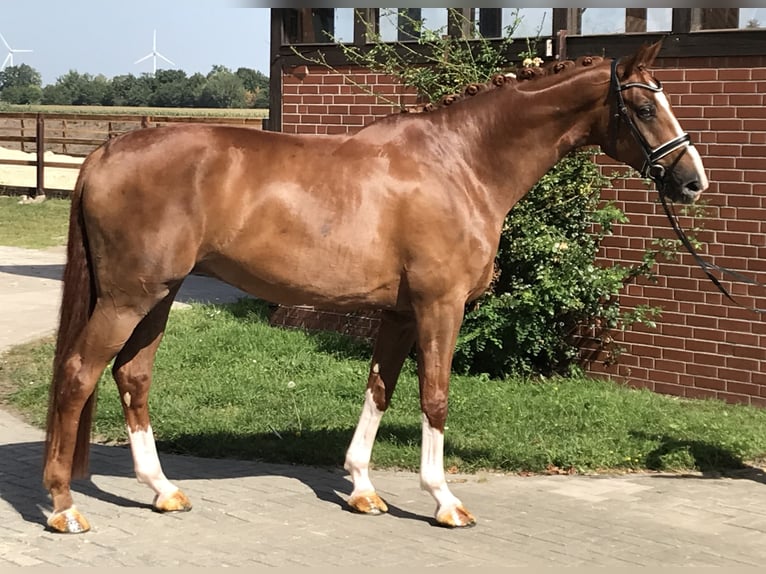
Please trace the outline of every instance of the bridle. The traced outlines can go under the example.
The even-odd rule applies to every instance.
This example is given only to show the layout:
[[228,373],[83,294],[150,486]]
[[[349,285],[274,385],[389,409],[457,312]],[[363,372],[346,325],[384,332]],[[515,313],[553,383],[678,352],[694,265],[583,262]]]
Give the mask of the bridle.
[[658,163],[660,159],[679,149],[693,146],[689,135],[684,133],[655,148],[650,146],[630,115],[622,95],[623,91],[633,88],[640,88],[655,92],[662,92],[662,83],[656,79],[656,85],[639,82],[631,82],[620,84],[617,72],[618,58],[611,61],[611,89],[616,99],[616,109],[613,119],[624,121],[641,148],[645,159],[640,172],[643,178],[651,178],[657,187],[662,206],[676,235],[701,269],[721,292],[732,302],[747,309],[760,313],[766,313],[766,309],[743,305],[734,299],[730,293],[712,272],[712,269],[734,277],[737,281],[760,286],[764,285],[738,272],[704,260],[697,252],[681,227],[673,209],[668,203],[665,192],[665,167]]
[[611,88],[616,98],[616,106],[615,119],[624,121],[641,147],[645,160],[640,172],[643,178],[651,177],[659,186],[664,184],[665,168],[658,161],[673,152],[681,148],[686,148],[693,145],[688,133],[684,133],[655,148],[651,147],[628,113],[628,109],[624,101],[622,91],[633,88],[642,88],[656,93],[662,91],[662,83],[656,79],[656,85],[639,82],[632,82],[620,84],[617,72],[618,59],[613,59],[611,65]]

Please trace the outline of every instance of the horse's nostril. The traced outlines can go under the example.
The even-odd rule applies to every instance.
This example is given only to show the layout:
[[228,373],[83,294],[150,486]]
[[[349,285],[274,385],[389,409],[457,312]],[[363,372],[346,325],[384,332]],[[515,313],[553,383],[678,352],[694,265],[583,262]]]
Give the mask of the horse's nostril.
[[699,181],[694,180],[696,181],[689,182],[686,186],[687,190],[691,191],[696,193],[697,192],[701,191],[701,187]]
[[683,190],[679,199],[682,203],[689,204],[694,203],[701,194],[697,186],[689,185]]

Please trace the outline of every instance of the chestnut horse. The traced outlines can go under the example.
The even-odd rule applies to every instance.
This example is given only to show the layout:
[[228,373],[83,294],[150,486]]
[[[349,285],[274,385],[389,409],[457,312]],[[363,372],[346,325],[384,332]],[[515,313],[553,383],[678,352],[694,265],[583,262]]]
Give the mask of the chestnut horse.
[[308,136],[277,134],[239,127],[192,125],[137,130],[112,139],[93,152],[83,164],[72,200],[67,256],[47,430],[44,483],[53,498],[49,529],[71,533],[88,531],[89,523],[73,504],[69,481],[87,473],[91,421],[97,380],[110,361],[121,398],[136,475],[155,492],[154,508],[159,511],[190,510],[190,500],[163,475],[146,406],[154,362],[172,302],[186,276],[195,270],[211,275],[261,298],[284,305],[307,304],[322,308],[382,310],[382,320],[371,362],[363,409],[344,461],[354,486],[347,504],[360,513],[379,514],[388,510],[369,478],[370,457],[379,422],[390,402],[405,356],[416,345],[422,419],[421,486],[435,498],[437,523],[452,527],[472,526],[476,520],[448,487],[442,464],[451,362],[466,303],[479,297],[490,284],[503,221],[514,204],[564,155],[580,146],[599,145],[605,153],[654,179],[661,193],[673,201],[691,203],[708,185],[700,157],[673,114],[659,81],[648,71],[661,47],[658,42],[619,62],[595,57],[560,63],[497,85],[473,86],[463,101],[427,113],[390,115],[349,136]]

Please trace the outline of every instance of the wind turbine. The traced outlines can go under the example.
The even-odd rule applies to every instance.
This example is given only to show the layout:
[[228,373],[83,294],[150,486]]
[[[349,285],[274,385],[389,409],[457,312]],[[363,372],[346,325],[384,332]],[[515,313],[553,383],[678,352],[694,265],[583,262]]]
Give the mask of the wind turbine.
[[15,49],[11,48],[5,38],[0,33],[0,39],[7,49],[8,53],[0,69],[1,70],[5,69],[5,67],[14,65],[13,56],[16,53],[20,53],[31,52],[34,50],[28,49]]
[[157,59],[158,57],[164,60],[171,65],[175,66],[176,64],[163,55],[157,51],[156,46],[156,28],[153,34],[153,47],[151,52],[145,56],[136,61],[134,64],[140,63],[150,58],[153,58],[153,75],[156,74],[157,68]]

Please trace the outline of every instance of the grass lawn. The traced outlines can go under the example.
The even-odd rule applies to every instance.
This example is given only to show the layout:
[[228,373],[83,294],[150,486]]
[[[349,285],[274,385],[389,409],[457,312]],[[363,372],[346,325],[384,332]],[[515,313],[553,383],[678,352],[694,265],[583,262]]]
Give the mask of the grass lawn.
[[[150,401],[153,425],[161,451],[216,457],[227,457],[316,465],[341,465],[361,409],[368,367],[369,347],[333,334],[312,334],[269,327],[264,303],[247,300],[224,306],[195,305],[190,309],[173,311],[165,339],[159,351]],[[445,458],[447,468],[465,473],[485,469],[513,472],[613,472],[648,470],[715,471],[740,468],[766,454],[766,410],[717,402],[683,400],[587,378],[494,381],[484,377],[454,376],[451,391]],[[418,468],[420,452],[420,419],[414,362],[408,359],[390,410],[384,417],[372,458],[377,467]],[[15,348],[3,357],[0,371],[6,400],[35,424],[44,424],[53,341],[48,340]],[[101,441],[121,443],[126,437],[116,386],[107,371],[99,383],[99,406],[94,428]]]
[[66,199],[59,199],[49,198],[38,204],[19,204],[19,197],[7,196],[0,196],[0,245],[30,248],[43,248],[66,244],[67,235],[70,201]]

